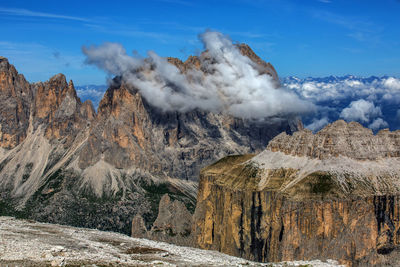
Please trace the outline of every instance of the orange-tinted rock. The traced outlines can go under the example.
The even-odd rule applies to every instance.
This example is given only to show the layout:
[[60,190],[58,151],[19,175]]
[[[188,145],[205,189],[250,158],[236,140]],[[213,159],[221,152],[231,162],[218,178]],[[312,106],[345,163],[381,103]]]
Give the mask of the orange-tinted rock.
[[13,65],[10,64],[6,58],[0,57],[0,103],[2,103],[0,107],[0,147],[7,148],[12,148],[21,143],[26,137],[29,124],[29,121],[32,96],[32,92],[30,84],[25,80],[24,76],[17,72]]
[[67,144],[71,143],[78,132],[84,129],[87,125],[95,116],[95,112],[91,102],[86,102],[82,104],[77,95],[72,80],[68,84],[64,75],[59,73],[51,78],[47,82],[34,84],[35,95],[34,96],[34,126],[45,125],[45,135],[49,140],[67,138],[68,140]]

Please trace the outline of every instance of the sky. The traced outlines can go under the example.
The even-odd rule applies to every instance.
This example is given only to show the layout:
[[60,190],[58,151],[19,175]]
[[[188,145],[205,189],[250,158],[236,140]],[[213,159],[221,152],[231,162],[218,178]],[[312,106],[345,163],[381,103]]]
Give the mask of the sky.
[[198,55],[203,48],[198,36],[208,30],[218,31],[229,36],[235,42],[248,43],[260,57],[273,64],[280,76],[319,77],[334,75],[381,76],[386,75],[400,77],[400,0],[356,0],[352,1],[332,0],[274,0],[266,1],[260,0],[194,1],[182,0],[108,1],[40,1],[0,0],[0,56],[6,57],[31,82],[48,80],[54,74],[63,73],[77,85],[94,84],[106,84],[107,75],[103,71],[84,63],[85,57],[82,52],[82,46],[100,45],[106,42],[116,42],[124,46],[129,53],[137,53],[143,56],[150,50],[155,51],[158,55],[178,57],[183,60],[190,55]]

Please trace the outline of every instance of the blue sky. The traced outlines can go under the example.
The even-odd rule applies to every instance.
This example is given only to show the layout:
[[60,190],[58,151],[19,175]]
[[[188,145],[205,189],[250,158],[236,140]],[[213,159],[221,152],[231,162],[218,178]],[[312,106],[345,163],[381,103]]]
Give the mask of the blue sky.
[[400,76],[400,0],[356,0],[352,1],[330,0],[279,1],[245,0],[213,1],[161,0],[135,1],[21,1],[17,0],[7,1],[0,0],[0,55],[7,57],[30,82],[45,80],[57,73],[63,73],[77,84],[104,84],[106,76],[103,72],[83,63],[84,57],[81,51],[82,45],[100,44],[104,42],[119,42],[129,51],[135,51],[144,56],[148,50],[153,50],[163,56],[174,56],[183,59],[192,54],[197,54],[202,48],[197,36],[207,29],[217,30],[230,36],[234,41],[248,43],[257,54],[274,65],[280,76],[322,76],[351,74],[361,76],[380,75]]

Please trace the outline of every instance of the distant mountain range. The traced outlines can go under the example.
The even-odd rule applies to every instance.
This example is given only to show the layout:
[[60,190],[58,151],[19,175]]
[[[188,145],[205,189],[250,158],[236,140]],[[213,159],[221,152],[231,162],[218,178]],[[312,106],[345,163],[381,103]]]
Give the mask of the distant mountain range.
[[368,82],[372,82],[376,80],[380,80],[390,78],[390,76],[385,76],[377,77],[379,76],[361,77],[352,75],[348,75],[340,76],[330,75],[332,76],[322,77],[313,77],[299,78],[295,76],[290,76],[282,78],[281,80],[283,83],[298,82],[320,82],[327,83],[338,82],[348,80],[357,80],[364,83]]

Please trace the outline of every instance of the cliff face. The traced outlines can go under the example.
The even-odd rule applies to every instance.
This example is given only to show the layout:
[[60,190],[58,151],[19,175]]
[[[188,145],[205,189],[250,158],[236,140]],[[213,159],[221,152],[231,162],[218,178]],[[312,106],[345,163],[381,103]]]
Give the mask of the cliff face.
[[32,98],[32,93],[30,84],[25,79],[23,75],[18,74],[14,66],[10,65],[7,59],[3,57],[0,57],[0,100],[2,104],[0,107],[0,147],[5,148],[12,148],[22,142],[26,137],[26,132],[29,125],[30,109]]
[[392,132],[384,130],[375,135],[357,123],[347,123],[338,120],[314,135],[308,130],[299,131],[290,136],[283,133],[272,140],[266,150],[256,156],[252,155],[228,157],[204,169],[201,174],[194,222],[195,242],[200,248],[215,249],[225,253],[263,262],[272,261],[322,259],[332,258],[350,266],[362,266],[377,264],[391,264],[395,263],[400,243],[400,205],[400,173],[398,152],[400,148],[400,131]]
[[[149,230],[157,217],[160,198],[167,193],[175,200],[179,200],[193,213],[195,203],[198,175],[201,168],[226,155],[261,151],[273,137],[283,131],[290,133],[297,129],[297,121],[293,118],[274,119],[258,122],[236,118],[225,114],[217,114],[196,110],[188,112],[163,112],[147,103],[134,86],[126,83],[119,77],[115,78],[101,101],[96,114],[90,102],[81,103],[72,82],[67,83],[65,76],[61,74],[56,75],[45,82],[29,84],[4,57],[0,61],[0,175],[0,211],[4,205],[6,213],[45,221],[114,230],[129,233],[132,217],[140,214]],[[275,70],[259,58],[246,46],[242,53],[247,53],[262,73],[277,77]],[[192,68],[202,69],[199,57],[190,57],[185,63],[175,59],[168,59],[183,72]],[[200,57],[206,57],[207,64],[212,64],[212,60],[205,51]]]

